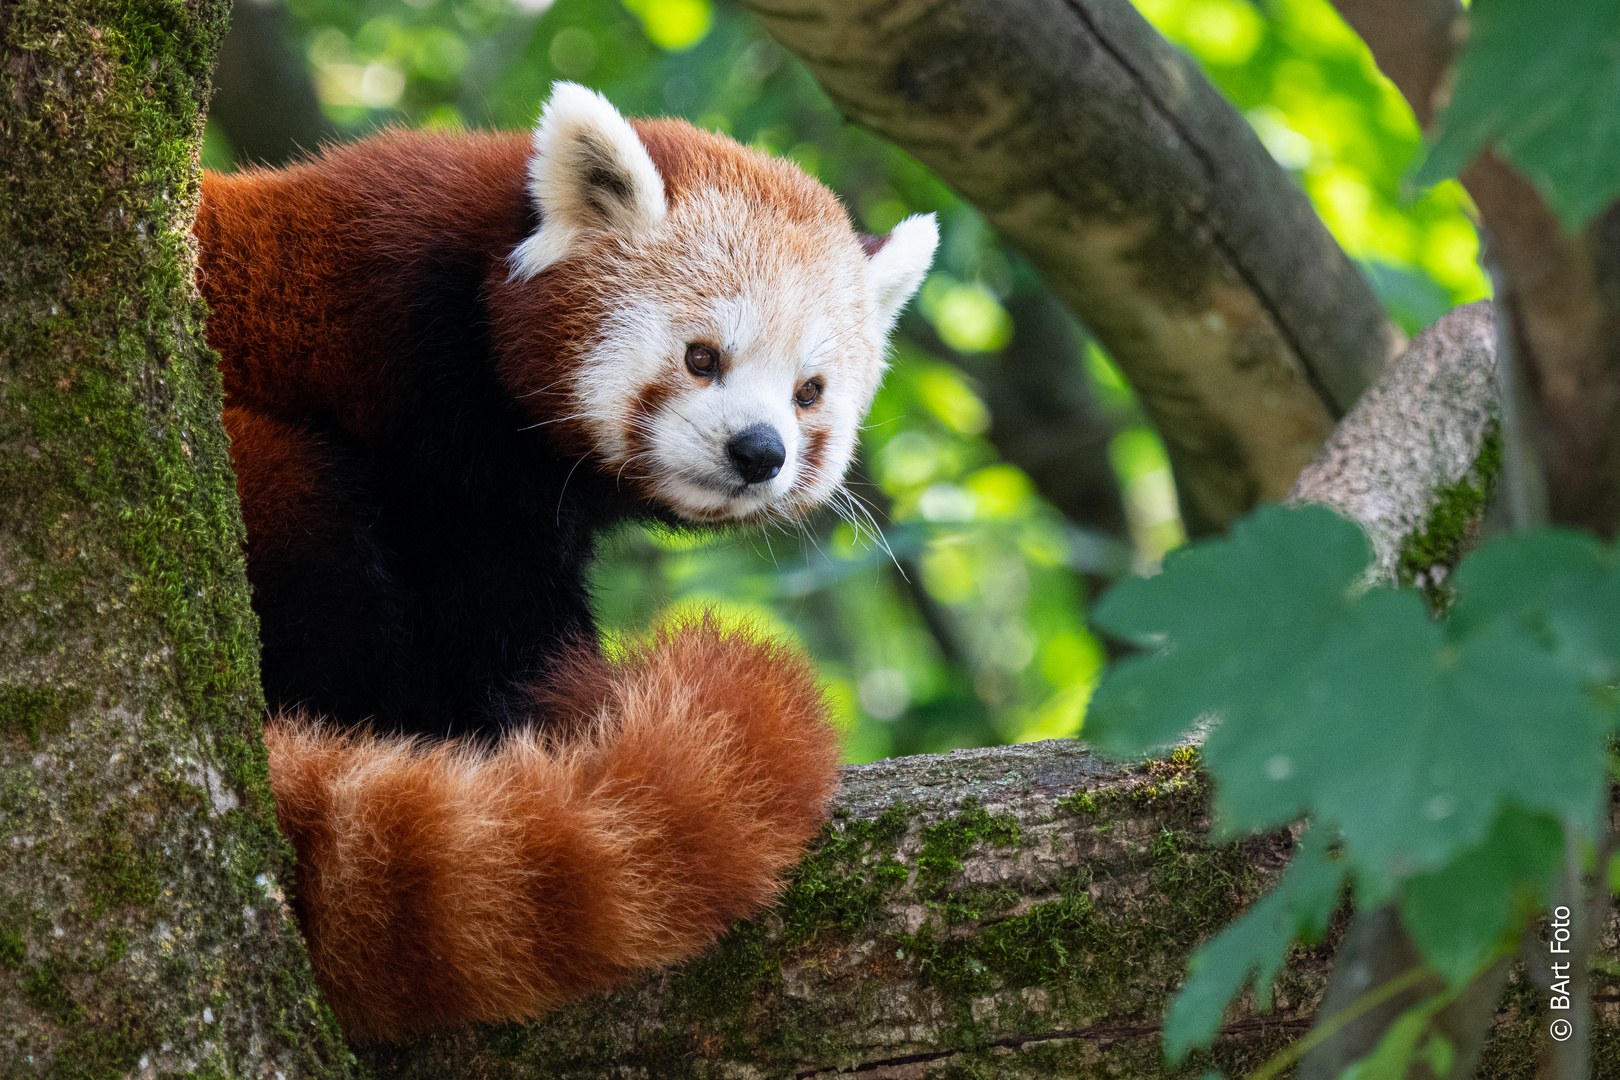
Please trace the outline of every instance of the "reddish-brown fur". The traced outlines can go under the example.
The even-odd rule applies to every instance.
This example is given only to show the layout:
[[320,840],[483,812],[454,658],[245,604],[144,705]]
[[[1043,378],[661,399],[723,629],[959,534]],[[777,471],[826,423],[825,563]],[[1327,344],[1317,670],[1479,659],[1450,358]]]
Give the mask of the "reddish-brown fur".
[[246,558],[278,557],[300,541],[302,535],[326,531],[332,524],[330,496],[320,474],[325,460],[320,439],[291,423],[246,410],[227,407],[222,418],[230,438],[230,449],[246,531],[252,540]]
[[208,341],[219,353],[228,403],[293,420],[317,411],[332,411],[346,429],[364,436],[390,400],[389,361],[398,354],[409,318],[382,276],[417,266],[449,236],[467,259],[484,265],[499,263],[529,227],[524,181],[528,139],[511,134],[390,132],[349,146],[327,149],[319,159],[280,170],[252,170],[230,175],[206,173],[195,232],[200,242],[199,285],[214,310],[207,324]]
[[532,1016],[567,999],[620,981],[636,970],[689,958],[777,893],[781,871],[799,859],[834,788],[837,745],[812,668],[801,654],[744,630],[723,631],[708,619],[671,630],[612,665],[581,653],[547,705],[574,722],[574,737],[515,733],[491,749],[332,733],[294,720],[279,720],[266,727],[278,819],[299,853],[296,904],[322,988],[351,1037],[392,1038],[431,1027]]

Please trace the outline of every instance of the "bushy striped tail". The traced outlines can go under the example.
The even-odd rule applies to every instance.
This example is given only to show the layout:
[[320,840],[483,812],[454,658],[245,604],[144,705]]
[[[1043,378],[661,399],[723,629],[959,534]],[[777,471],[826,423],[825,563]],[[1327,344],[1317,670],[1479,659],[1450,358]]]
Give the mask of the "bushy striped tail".
[[542,704],[549,734],[515,731],[492,748],[335,732],[294,719],[275,719],[265,729],[279,824],[298,852],[295,905],[323,991],[351,1038],[394,1039],[435,1027],[530,1017],[647,968],[689,958],[777,895],[781,872],[796,862],[817,830],[836,785],[837,743],[813,669],[800,653],[746,631],[723,630],[708,618],[667,631],[618,662],[575,657]]

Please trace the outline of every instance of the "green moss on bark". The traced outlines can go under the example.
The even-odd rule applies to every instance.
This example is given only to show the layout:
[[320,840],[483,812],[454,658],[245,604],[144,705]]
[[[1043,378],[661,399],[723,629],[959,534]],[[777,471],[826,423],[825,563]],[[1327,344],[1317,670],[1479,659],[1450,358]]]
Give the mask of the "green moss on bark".
[[226,25],[228,0],[19,0],[0,11],[6,63],[0,71],[0,139],[8,149],[0,171],[0,537],[0,780],[0,877],[0,1075],[114,1076],[149,1067],[156,1075],[337,1075],[350,1061],[328,1013],[319,1005],[303,949],[279,896],[293,862],[275,830],[260,724],[256,633],[240,559],[242,532],[223,431],[219,374],[204,342],[189,228],[199,191],[198,146],[212,60]]
[[1435,502],[1422,529],[1407,535],[1403,540],[1398,566],[1398,575],[1401,585],[1422,587],[1435,608],[1443,610],[1451,602],[1452,590],[1446,579],[1474,544],[1483,515],[1490,502],[1502,464],[1503,446],[1498,425],[1493,421],[1487,428],[1482,439],[1478,456],[1468,472],[1456,482],[1435,489]]
[[31,748],[38,748],[43,734],[57,735],[66,729],[68,717],[72,711],[84,708],[88,703],[88,693],[81,688],[66,690],[53,686],[7,686],[0,689],[0,733],[23,737]]

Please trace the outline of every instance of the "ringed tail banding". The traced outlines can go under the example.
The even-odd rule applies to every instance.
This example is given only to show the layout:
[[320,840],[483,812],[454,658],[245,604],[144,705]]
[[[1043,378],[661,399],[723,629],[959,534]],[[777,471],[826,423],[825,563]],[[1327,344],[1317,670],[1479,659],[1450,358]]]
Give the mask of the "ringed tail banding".
[[554,732],[520,729],[489,748],[333,731],[296,716],[275,718],[265,730],[279,823],[299,853],[294,903],[322,989],[349,1036],[364,1040],[397,1038],[429,1028],[530,1017],[647,968],[690,958],[778,894],[781,876],[815,835],[836,785],[837,739],[809,661],[794,649],[706,617],[667,630],[615,662],[576,652],[537,703]]

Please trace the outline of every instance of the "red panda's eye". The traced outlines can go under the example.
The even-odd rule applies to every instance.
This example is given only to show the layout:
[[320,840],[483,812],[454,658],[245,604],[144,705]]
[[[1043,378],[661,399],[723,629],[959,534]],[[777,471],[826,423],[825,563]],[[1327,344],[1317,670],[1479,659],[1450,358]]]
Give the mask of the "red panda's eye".
[[818,379],[812,379],[806,381],[798,387],[794,397],[797,404],[802,407],[808,407],[818,400],[823,390],[823,384]]
[[695,374],[703,376],[711,376],[717,374],[719,369],[719,352],[711,346],[693,343],[686,348],[685,362],[689,370]]

